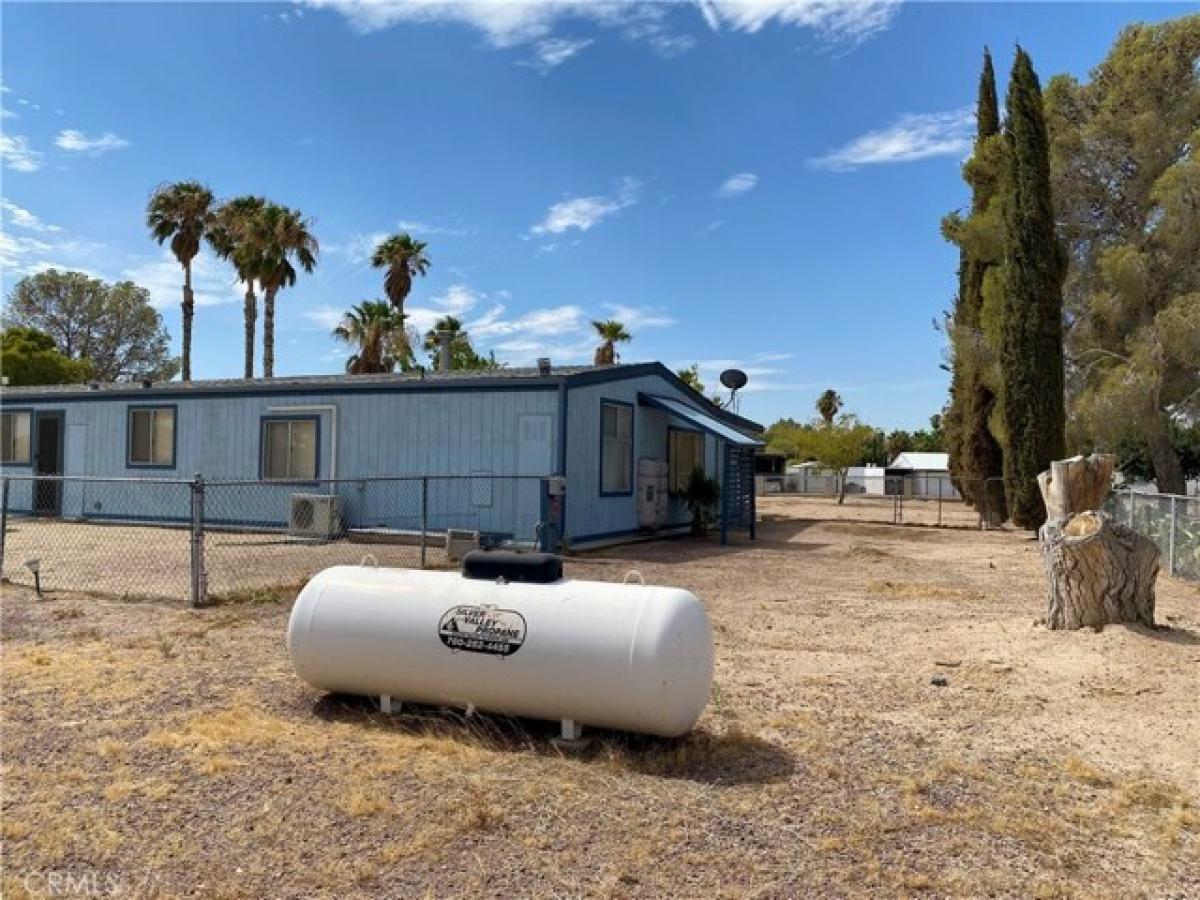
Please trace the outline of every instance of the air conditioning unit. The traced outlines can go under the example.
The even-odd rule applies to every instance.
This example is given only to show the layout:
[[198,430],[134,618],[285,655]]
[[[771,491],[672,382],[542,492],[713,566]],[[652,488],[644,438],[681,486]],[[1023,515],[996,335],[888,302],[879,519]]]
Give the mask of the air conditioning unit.
[[452,561],[461,560],[468,551],[478,549],[480,545],[480,535],[478,531],[459,529],[447,529],[446,538],[446,555]]
[[324,538],[335,537],[340,531],[340,498],[336,495],[293,494],[291,498],[289,522],[289,533],[298,536]]

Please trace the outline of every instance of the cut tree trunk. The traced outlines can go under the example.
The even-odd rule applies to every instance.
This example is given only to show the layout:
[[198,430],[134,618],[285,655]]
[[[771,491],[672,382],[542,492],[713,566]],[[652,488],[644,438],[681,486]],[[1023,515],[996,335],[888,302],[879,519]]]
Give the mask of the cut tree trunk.
[[1052,629],[1078,629],[1085,626],[1100,627],[1112,623],[1133,622],[1154,626],[1155,584],[1159,568],[1159,552],[1152,542],[1121,524],[1105,512],[1083,512],[1067,520],[1051,519],[1041,528],[1041,549],[1049,581],[1049,603],[1047,626]]
[[1038,483],[1046,510],[1048,521],[1065,520],[1077,513],[1100,509],[1110,490],[1111,482],[1116,458],[1108,454],[1094,454],[1087,458],[1079,456],[1051,463],[1051,469],[1038,475]]
[[1039,533],[1042,555],[1049,581],[1047,625],[1052,629],[1076,629],[1087,626],[1098,627],[1113,623],[1134,622],[1154,626],[1155,584],[1159,567],[1159,553],[1154,543],[1121,524],[1100,509],[1109,492],[1115,460],[1112,455],[1093,455],[1087,458],[1079,456],[1051,463],[1051,469],[1038,475],[1038,484],[1048,516]]

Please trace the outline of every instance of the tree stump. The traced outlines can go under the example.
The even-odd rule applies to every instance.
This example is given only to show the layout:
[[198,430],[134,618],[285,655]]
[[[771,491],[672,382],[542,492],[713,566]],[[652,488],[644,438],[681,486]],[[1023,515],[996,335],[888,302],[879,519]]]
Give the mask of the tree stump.
[[1100,627],[1110,623],[1133,622],[1154,626],[1155,585],[1160,563],[1157,547],[1150,541],[1115,520],[1106,512],[1079,513],[1067,520],[1047,520],[1040,535],[1042,555],[1049,581],[1047,626],[1052,629],[1078,629],[1085,626]]
[[1076,629],[1087,626],[1100,627],[1110,623],[1133,622],[1154,626],[1155,585],[1159,567],[1159,551],[1153,543],[1099,510],[1110,489],[1114,458],[1110,455],[1095,455],[1052,462],[1051,469],[1037,476],[1048,517],[1039,534],[1043,560],[1049,581],[1047,626],[1052,629]]

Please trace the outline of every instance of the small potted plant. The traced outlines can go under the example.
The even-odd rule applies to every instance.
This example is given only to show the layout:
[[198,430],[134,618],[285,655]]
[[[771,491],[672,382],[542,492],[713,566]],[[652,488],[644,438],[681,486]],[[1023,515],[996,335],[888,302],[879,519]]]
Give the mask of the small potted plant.
[[684,495],[685,501],[692,516],[691,532],[694,537],[703,537],[707,535],[708,529],[715,515],[715,511],[720,495],[720,486],[716,479],[707,476],[702,467],[698,466],[691,471]]

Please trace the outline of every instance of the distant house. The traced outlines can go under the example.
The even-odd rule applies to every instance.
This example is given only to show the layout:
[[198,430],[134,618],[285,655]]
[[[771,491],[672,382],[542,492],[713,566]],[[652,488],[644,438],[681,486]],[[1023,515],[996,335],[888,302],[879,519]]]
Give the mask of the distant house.
[[900,493],[906,496],[930,498],[960,499],[961,495],[952,482],[949,470],[949,454],[942,452],[906,452],[898,454],[886,468],[890,494]]
[[508,368],[490,371],[296,377],[136,384],[132,383],[6,388],[0,398],[0,473],[15,476],[9,486],[9,512],[108,521],[184,522],[189,516],[187,492],[152,488],[120,489],[76,481],[30,484],[33,474],[181,479],[194,477],[258,482],[235,500],[231,489],[219,503],[214,491],[206,507],[206,520],[286,528],[293,494],[336,494],[343,527],[409,528],[422,523],[421,482],[381,487],[364,479],[403,476],[440,477],[438,495],[425,500],[429,529],[462,528],[530,538],[537,524],[551,524],[575,546],[639,535],[638,492],[663,486],[639,484],[639,461],[665,463],[669,502],[657,504],[659,531],[686,527],[691,520],[679,492],[697,464],[722,483],[722,525],[750,526],[754,512],[754,456],[762,426],[715,406],[659,362],[607,366]]

